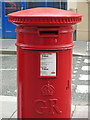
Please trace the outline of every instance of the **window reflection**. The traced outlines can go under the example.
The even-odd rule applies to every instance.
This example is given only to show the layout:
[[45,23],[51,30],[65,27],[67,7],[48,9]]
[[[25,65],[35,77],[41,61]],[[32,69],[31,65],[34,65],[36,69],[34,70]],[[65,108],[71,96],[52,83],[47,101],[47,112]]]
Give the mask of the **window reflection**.
[[13,12],[21,10],[21,2],[5,2],[5,15],[6,15]]

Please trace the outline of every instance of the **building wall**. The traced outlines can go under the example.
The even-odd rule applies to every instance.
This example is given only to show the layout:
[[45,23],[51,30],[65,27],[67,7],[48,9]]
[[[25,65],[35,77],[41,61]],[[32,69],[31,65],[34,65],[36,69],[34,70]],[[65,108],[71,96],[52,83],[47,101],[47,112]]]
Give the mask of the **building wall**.
[[90,29],[89,24],[90,26],[90,22],[89,15],[90,17],[89,13],[90,15],[89,9],[90,11],[90,2],[87,2],[88,1],[90,0],[86,0],[86,2],[85,1],[85,0],[83,1],[85,2],[70,2],[70,0],[68,0],[68,10],[75,11],[73,12],[79,13],[83,15],[82,20],[82,22],[77,24],[75,27],[74,25],[74,29],[78,30],[77,31],[76,36],[76,40],[79,41],[90,41],[90,36],[89,32],[90,34]]
[[[68,10],[73,12],[77,13],[77,2],[71,2],[71,0],[68,0]],[[76,35],[77,25],[73,25],[73,27],[75,31],[73,34],[73,40],[76,41],[76,37],[77,33]]]
[[90,41],[90,3],[89,1],[88,12],[88,31],[89,29],[88,36],[88,41]]
[[88,8],[89,4],[86,2],[78,2],[77,5],[77,12],[83,15],[82,23],[78,24],[77,27],[77,40],[86,41],[90,40],[88,38],[88,31],[89,33],[88,25],[88,21],[89,23],[88,18]]
[[[77,2],[71,2],[71,0],[68,0],[68,10],[71,10],[71,8],[74,12],[77,8]],[[72,0],[72,1],[73,1],[74,0]]]

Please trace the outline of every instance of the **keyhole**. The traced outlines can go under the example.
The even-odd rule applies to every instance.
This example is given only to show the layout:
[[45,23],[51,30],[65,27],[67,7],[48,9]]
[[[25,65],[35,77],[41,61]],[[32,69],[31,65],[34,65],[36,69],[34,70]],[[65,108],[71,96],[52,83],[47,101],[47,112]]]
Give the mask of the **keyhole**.
[[68,84],[66,88],[67,91],[69,88],[69,81],[68,79]]

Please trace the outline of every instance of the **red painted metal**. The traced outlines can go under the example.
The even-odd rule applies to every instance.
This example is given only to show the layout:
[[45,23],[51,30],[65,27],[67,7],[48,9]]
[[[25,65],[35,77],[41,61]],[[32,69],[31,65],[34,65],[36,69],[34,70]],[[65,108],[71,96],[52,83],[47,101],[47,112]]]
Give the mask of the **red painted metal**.
[[[15,23],[13,24],[17,24],[17,30],[16,28],[17,36],[17,44],[16,42],[17,48],[17,72],[18,92],[18,118],[71,118],[71,81],[72,65],[72,61],[73,33],[74,29],[73,31],[72,25],[76,23],[81,22],[81,15],[68,11],[58,9],[54,8],[32,8],[34,9],[30,9],[13,13],[9,14],[9,21]],[[56,69],[56,75],[41,76],[40,73],[40,67],[41,63],[40,62],[41,60],[40,55],[43,53],[56,53]],[[53,75],[55,72],[52,72]]]

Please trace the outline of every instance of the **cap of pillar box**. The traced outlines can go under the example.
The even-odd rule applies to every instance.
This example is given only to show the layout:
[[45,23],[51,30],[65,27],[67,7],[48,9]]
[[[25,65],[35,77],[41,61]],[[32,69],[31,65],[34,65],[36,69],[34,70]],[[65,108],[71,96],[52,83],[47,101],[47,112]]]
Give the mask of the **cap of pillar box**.
[[75,24],[79,22],[81,22],[82,18],[82,16],[83,15],[79,14],[69,11],[55,8],[43,7],[38,7],[40,8],[35,8],[23,10],[16,12],[15,12],[8,14],[8,19],[9,21],[14,23],[17,24],[24,24],[22,23],[26,24],[27,23],[36,25],[37,24],[41,25],[41,24],[45,25],[49,24],[47,25],[60,25]]

